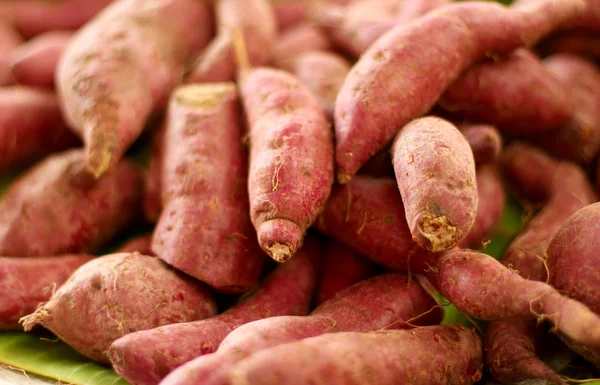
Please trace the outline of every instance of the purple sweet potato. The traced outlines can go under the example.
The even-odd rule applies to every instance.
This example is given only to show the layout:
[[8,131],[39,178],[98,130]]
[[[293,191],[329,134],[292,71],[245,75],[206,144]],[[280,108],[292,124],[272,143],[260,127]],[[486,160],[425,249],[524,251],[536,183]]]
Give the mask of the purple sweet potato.
[[57,99],[52,92],[20,86],[0,88],[0,171],[11,168],[27,165],[40,159],[51,152],[63,150],[78,144],[78,139],[70,131],[63,122]]
[[350,331],[364,332],[386,328],[399,329],[408,328],[413,325],[426,325],[440,322],[441,312],[431,311],[436,310],[434,301],[420,286],[415,280],[409,281],[406,276],[397,274],[379,275],[354,285],[340,292],[317,308],[307,317],[286,316],[269,318],[246,324],[238,328],[227,336],[215,354],[198,358],[181,367],[165,379],[166,384],[186,384],[223,385],[228,384],[227,377],[238,362],[261,351],[283,344],[323,334]]
[[258,290],[222,314],[200,321],[169,325],[150,330],[142,331],[126,335],[112,344],[109,353],[114,369],[130,382],[139,385],[158,384],[162,378],[178,367],[193,359],[216,351],[223,339],[236,328],[246,323],[264,318],[285,315],[303,316],[308,312],[318,273],[321,255],[320,246],[314,239],[305,244],[296,257],[287,263],[278,266],[261,285]]
[[163,123],[154,134],[151,151],[148,170],[145,176],[144,185],[144,213],[146,220],[152,223],[157,223],[163,208],[162,199],[162,182],[161,184],[164,153],[164,139],[167,125]]
[[274,48],[274,52],[273,56],[276,61],[284,60],[306,51],[327,51],[331,49],[331,44],[326,34],[317,26],[307,23],[303,23],[281,34]]
[[65,118],[73,130],[84,140],[86,151],[86,168],[97,178],[116,165],[124,153],[140,135],[149,116],[165,105],[173,88],[182,81],[186,62],[193,57],[205,46],[212,36],[211,15],[207,4],[203,1],[189,0],[121,0],[108,7],[97,17],[74,35],[73,39],[62,56],[56,72],[56,85]]
[[[551,242],[547,250],[551,284],[572,298],[576,299],[589,306],[596,314],[600,315],[600,279],[598,272],[600,265],[600,260],[597,255],[598,234],[600,234],[599,220],[600,216],[600,204],[596,203],[581,209],[565,221]],[[600,348],[587,346],[576,341],[571,338],[561,336],[575,351],[600,368]]]
[[245,292],[256,284],[263,265],[266,259],[256,240],[256,236],[249,217],[247,182],[247,159],[242,143],[242,128],[238,116],[240,105],[236,88],[233,83],[214,83],[210,84],[180,86],[174,91],[167,111],[161,178],[161,186],[163,210],[153,235],[152,250],[165,262],[206,283],[217,291],[239,293]]
[[153,256],[154,254],[151,249],[152,234],[144,235],[132,238],[120,247],[117,252],[120,253],[132,253],[137,252],[144,255]]
[[5,193],[0,202],[0,255],[17,256],[48,256],[60,254],[94,251],[103,245],[120,231],[128,227],[141,214],[142,175],[141,170],[125,160],[99,180],[93,180],[82,168],[84,153],[80,150],[72,150],[48,157],[16,180]]
[[600,61],[600,35],[584,31],[568,31],[553,35],[543,41],[536,49],[547,55],[559,53],[566,53],[574,55],[583,56],[593,60]]
[[317,100],[299,80],[283,71],[266,68],[255,68],[242,73],[239,85],[249,126],[250,164],[248,183],[251,218],[258,235],[259,245],[276,261],[283,262],[289,259],[301,245],[305,232],[322,211],[329,196],[334,178],[333,165],[333,137],[331,128]]
[[237,65],[233,46],[234,36],[234,31],[239,31],[244,37],[246,48],[251,64],[257,66],[264,65],[271,59],[277,39],[277,26],[272,7],[268,0],[219,0],[216,4],[217,23],[219,28],[216,36],[207,48],[199,57],[196,64],[186,78],[186,83],[211,82],[223,82],[235,80],[237,70]]
[[488,59],[472,67],[451,84],[441,97],[439,103],[444,109],[459,113],[468,120],[488,122],[497,126],[501,131],[519,135],[530,134],[539,134],[561,127],[569,120],[574,110],[570,86],[564,83],[545,67],[535,55],[526,49],[518,49],[507,57],[499,60]]
[[565,22],[581,14],[585,9],[582,0],[561,1],[555,0],[541,0],[535,3],[511,8],[489,2],[454,3],[437,9],[411,23],[395,27],[380,38],[364,53],[347,78],[336,102],[335,115],[337,176],[339,183],[347,183],[368,159],[389,143],[400,129],[410,121],[423,115],[432,108],[442,93],[460,74],[474,63],[492,54],[506,54],[521,46],[531,46]]
[[392,269],[403,271],[408,271],[408,264],[411,253],[417,246],[413,241],[406,220],[404,206],[396,183],[393,179],[383,178],[374,178],[366,176],[356,176],[349,184],[335,186],[323,212],[315,224],[317,230],[347,245],[372,260]]
[[213,298],[207,288],[202,284],[170,268],[157,258],[134,253],[118,253],[94,259],[81,267],[54,294],[49,301],[38,308],[36,312],[22,319],[23,326],[27,332],[37,324],[44,326],[82,354],[98,362],[109,363],[107,352],[112,342],[126,334],[174,323],[194,321],[214,316],[217,311]]
[[494,165],[487,164],[478,168],[476,173],[478,201],[477,212],[474,223],[467,235],[460,243],[460,247],[477,248],[481,248],[486,240],[495,232],[504,212],[505,195],[503,183]]
[[[329,385],[364,384],[393,385],[401,384],[412,385],[469,385],[478,381],[482,375],[482,361],[481,342],[475,331],[460,326],[433,326],[401,331],[380,331],[369,333],[338,333],[320,336],[279,346],[256,354],[238,364],[229,376],[228,385],[274,385],[278,384],[295,385],[325,383]],[[172,385],[177,383],[166,383]]]
[[39,304],[48,301],[56,289],[61,286],[78,267],[94,258],[86,255],[64,255],[62,256],[27,258],[19,257],[0,257],[0,330],[21,329],[19,322],[20,318],[34,312]]
[[340,243],[333,240],[329,240],[323,263],[322,272],[319,281],[315,304],[320,305],[330,299],[336,294],[346,288],[356,283],[369,278],[375,274],[376,267],[373,263],[350,248]]
[[503,144],[502,138],[497,129],[493,126],[485,124],[470,124],[459,127],[462,133],[467,140],[472,150],[476,166],[478,167],[482,165],[496,163],[502,150]]
[[346,77],[350,70],[350,63],[340,55],[331,52],[319,51],[307,51],[291,57],[275,60],[276,67],[287,71],[295,75],[312,93],[318,101],[321,107],[330,119],[333,118],[335,102],[338,93],[344,82]]
[[14,80],[10,70],[10,61],[8,57],[23,43],[23,39],[14,28],[13,26],[2,20],[0,20],[0,87],[12,83]]
[[36,87],[52,87],[54,83],[56,69],[60,58],[62,54],[66,49],[72,38],[72,32],[68,31],[53,31],[42,34],[36,37],[14,50],[9,57],[12,73],[18,83]]
[[414,121],[403,127],[394,143],[392,150],[394,167],[399,188],[404,204],[407,220],[413,239],[420,247],[436,252],[447,250],[455,246],[464,239],[474,223],[478,205],[475,166],[473,153],[466,139],[454,125],[438,117],[425,117]]

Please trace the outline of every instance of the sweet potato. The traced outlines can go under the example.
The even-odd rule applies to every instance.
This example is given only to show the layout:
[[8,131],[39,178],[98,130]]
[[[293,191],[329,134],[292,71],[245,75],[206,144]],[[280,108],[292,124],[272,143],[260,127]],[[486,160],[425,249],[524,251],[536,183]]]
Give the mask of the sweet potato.
[[306,21],[310,17],[311,9],[309,2],[304,0],[282,0],[280,1],[271,1],[273,11],[279,30],[284,31],[292,28]]
[[109,353],[114,369],[130,382],[139,385],[157,384],[170,372],[185,363],[197,357],[212,353],[217,350],[222,340],[239,326],[262,318],[286,315],[304,315],[308,312],[318,273],[321,256],[320,246],[314,239],[308,242],[290,262],[278,266],[261,285],[258,290],[222,314],[200,321],[169,325],[150,330],[129,334],[112,343]]
[[250,62],[256,66],[264,65],[270,60],[277,40],[277,26],[272,7],[267,0],[221,0],[216,3],[217,20],[219,28],[217,35],[206,49],[199,57],[196,64],[186,78],[186,83],[209,82],[223,82],[235,80],[237,68],[233,46],[234,33],[235,29],[243,34]]
[[369,278],[375,274],[376,267],[373,263],[350,248],[340,243],[333,240],[329,240],[326,253],[324,257],[322,272],[319,281],[315,304],[320,305],[331,298],[340,291],[356,283]]
[[276,61],[284,60],[307,51],[326,51],[332,48],[327,35],[317,26],[307,23],[303,23],[288,30],[281,34],[275,46],[273,56]]
[[565,22],[581,14],[584,9],[583,2],[579,0],[564,1],[542,0],[533,4],[510,8],[489,2],[455,3],[435,10],[411,23],[395,27],[380,38],[364,53],[347,78],[336,101],[335,116],[337,177],[340,183],[347,183],[367,160],[391,141],[398,131],[411,120],[421,116],[431,109],[444,90],[465,70],[473,64],[491,54],[506,54],[521,46],[531,46]]
[[17,256],[48,256],[67,253],[76,253],[94,251],[103,245],[121,230],[129,226],[141,211],[139,205],[141,194],[142,175],[139,169],[127,161],[123,161],[113,170],[96,182],[82,170],[84,154],[79,150],[72,150],[48,157],[16,180],[5,193],[0,202],[0,255]]
[[162,199],[162,182],[161,184],[164,153],[164,145],[166,126],[164,123],[158,128],[154,134],[148,169],[144,182],[144,213],[146,220],[152,223],[157,223],[163,208]]
[[78,140],[64,124],[55,95],[48,91],[19,86],[0,88],[0,171],[21,166],[27,165],[40,159],[51,152],[64,150],[78,144]]
[[487,164],[478,168],[476,176],[478,200],[477,213],[473,225],[465,238],[461,241],[460,246],[470,248],[481,248],[486,240],[494,233],[502,217],[504,210],[505,196],[504,187],[501,178],[496,169],[495,165]]
[[593,60],[600,61],[600,37],[599,35],[583,31],[571,31],[553,35],[543,41],[536,49],[547,55],[559,53],[566,53],[574,55],[583,56]]
[[19,322],[20,318],[34,312],[40,303],[48,301],[55,290],[62,285],[77,268],[94,258],[86,255],[64,255],[62,256],[29,258],[11,257],[0,257],[0,330],[21,329]]
[[454,125],[438,117],[425,117],[411,122],[401,130],[393,145],[392,153],[397,182],[404,204],[406,217],[413,239],[420,247],[436,252],[452,248],[465,238],[474,222],[477,211],[477,186],[473,153],[466,139]]
[[549,71],[553,73],[572,88],[572,96],[575,109],[571,119],[561,128],[545,135],[529,138],[539,145],[556,156],[575,162],[583,164],[588,164],[594,160],[600,151],[600,70],[591,62],[579,57],[567,54],[556,54],[544,60],[544,64]]
[[340,55],[334,53],[321,51],[307,51],[288,58],[275,60],[275,66],[294,74],[312,93],[318,101],[321,107],[331,120],[333,117],[335,102],[338,92],[350,70],[350,63]]
[[488,122],[495,125],[502,131],[523,136],[525,134],[540,134],[560,127],[568,121],[574,110],[569,85],[560,81],[554,74],[546,69],[535,55],[526,49],[519,49],[503,59],[488,59],[472,67],[451,84],[441,97],[438,103],[444,108],[453,112],[458,112],[468,120]]
[[75,30],[82,26],[114,0],[89,0],[85,1],[77,0],[67,0],[48,2],[36,0],[9,0],[0,2],[0,18],[8,21],[16,27],[20,33],[27,37],[30,37],[51,31],[60,30]]
[[[600,315],[600,278],[597,273],[600,266],[600,260],[596,254],[599,230],[600,204],[596,203],[581,209],[565,221],[551,242],[547,250],[551,284],[570,297],[578,300],[589,306],[596,314]],[[566,340],[571,348],[595,364],[600,367],[600,348],[586,346],[575,341],[567,336]]]
[[467,385],[477,382],[482,376],[482,364],[481,341],[475,332],[462,326],[432,326],[403,331],[381,331],[369,333],[338,333],[320,336],[279,346],[256,354],[238,364],[230,374],[228,385],[271,385],[280,384],[297,385],[313,383],[326,383],[331,385],[362,384],[394,385],[399,384],[413,385],[430,384]]
[[247,160],[241,141],[242,130],[238,115],[240,106],[236,88],[233,83],[214,83],[201,85],[188,85],[177,88],[171,98],[167,114],[161,177],[163,210],[153,235],[152,250],[165,262],[208,284],[217,291],[243,293],[255,285],[266,259],[258,244],[249,216],[247,185]]
[[187,0],[121,0],[110,6],[77,33],[62,56],[58,66],[55,81],[65,117],[74,132],[83,138],[86,149],[86,168],[97,178],[116,165],[124,153],[140,134],[150,114],[165,104],[171,91],[183,78],[185,62],[196,55],[205,45],[212,35],[211,18],[208,6],[203,1]]
[[372,260],[395,270],[407,271],[410,254],[417,246],[413,242],[406,220],[404,206],[396,183],[393,179],[383,178],[379,179],[366,176],[357,176],[347,185],[336,185],[333,190],[323,212],[315,224],[317,230],[349,246]]
[[249,126],[250,156],[250,166],[248,184],[251,218],[258,235],[259,245],[276,261],[283,262],[289,259],[301,245],[305,232],[321,212],[330,193],[334,177],[333,170],[333,137],[330,126],[315,97],[294,77],[282,71],[266,68],[257,68],[243,72],[239,86]]
[[413,322],[422,325],[439,322],[441,312],[429,312],[429,317],[423,314],[433,309],[435,303],[416,281],[410,282],[405,275],[389,274],[375,277],[352,286],[340,292],[317,308],[307,317],[286,316],[269,318],[249,323],[239,327],[227,336],[215,354],[198,358],[179,368],[164,380],[165,384],[188,384],[221,385],[228,384],[227,377],[238,362],[261,351],[279,345],[323,334],[350,331],[362,332],[387,328],[401,329],[410,327]]
[[217,310],[212,296],[204,285],[170,268],[157,258],[142,255],[138,253],[118,253],[94,259],[81,267],[56,291],[49,301],[41,306],[32,314],[22,319],[25,331],[29,331],[37,324],[44,326],[82,354],[98,362],[109,363],[107,352],[112,342],[126,334],[174,323],[194,321],[214,316]]
[[72,38],[72,33],[68,31],[53,31],[45,33],[34,38],[17,48],[10,54],[9,59],[12,73],[18,83],[36,87],[52,87],[54,83],[55,74],[58,62],[62,54],[66,49]]
[[23,42],[23,39],[11,25],[4,21],[0,20],[0,86],[4,86],[13,82],[13,77],[10,70],[10,62],[8,58]]
[[501,135],[494,126],[483,124],[470,124],[459,127],[462,133],[467,140],[472,150],[476,166],[478,167],[482,165],[496,163],[502,150],[503,144]]
[[137,252],[144,255],[153,256],[154,254],[151,250],[151,245],[152,235],[148,234],[132,238],[120,247],[117,252],[120,253],[132,253]]

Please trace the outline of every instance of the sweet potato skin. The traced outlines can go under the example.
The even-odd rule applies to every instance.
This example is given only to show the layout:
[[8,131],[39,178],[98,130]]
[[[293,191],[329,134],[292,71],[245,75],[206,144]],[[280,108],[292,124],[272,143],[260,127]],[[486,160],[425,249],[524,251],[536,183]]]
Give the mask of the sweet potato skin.
[[139,205],[142,191],[142,174],[139,168],[126,160],[122,161],[116,168],[99,180],[93,181],[81,168],[84,156],[82,150],[71,150],[48,157],[17,179],[7,191],[0,202],[0,210],[3,214],[0,218],[0,255],[19,256],[48,256],[67,253],[76,253],[94,251],[135,220],[141,212]]
[[321,256],[320,243],[315,239],[310,239],[292,260],[279,266],[261,285],[256,292],[225,312],[213,317],[200,321],[168,325],[154,329],[129,334],[112,343],[109,353],[114,369],[130,382],[140,385],[158,384],[168,373],[192,359],[215,352],[224,338],[236,328],[246,323],[264,318],[286,315],[304,315],[308,312],[318,273]]
[[459,113],[468,120],[488,122],[495,125],[502,131],[522,136],[528,134],[539,134],[558,128],[567,122],[574,110],[569,86],[561,81],[552,73],[545,68],[537,57],[527,49],[518,49],[506,58],[498,60],[488,59],[472,67],[463,74],[446,89],[438,102],[446,110]]
[[39,304],[48,301],[55,290],[61,286],[78,267],[91,260],[93,256],[83,255],[65,255],[61,256],[28,258],[16,257],[0,257],[0,330],[18,330],[22,328],[19,322],[20,318],[34,312]]
[[23,42],[22,38],[14,28],[12,25],[4,21],[0,21],[0,85],[4,86],[13,82],[14,78],[10,70],[10,62],[8,58]]
[[323,212],[315,224],[316,229],[336,240],[349,246],[374,261],[394,270],[407,271],[410,254],[417,247],[413,240],[406,220],[404,207],[396,182],[390,178],[374,178],[366,176],[357,175],[348,185],[335,185]]
[[109,363],[107,352],[112,342],[126,334],[141,330],[149,329],[168,324],[198,320],[215,315],[217,310],[212,296],[204,285],[171,269],[157,258],[142,255],[138,253],[119,253],[97,258],[80,267],[54,295],[31,315],[22,319],[26,332],[38,323],[49,329],[80,353],[98,362]]
[[64,150],[79,143],[78,139],[70,131],[63,122],[56,97],[51,92],[22,86],[13,87],[0,89],[0,171],[27,165],[40,159],[51,152]]
[[164,123],[158,128],[154,134],[148,169],[144,179],[144,196],[143,209],[146,220],[151,223],[156,223],[160,216],[163,208],[162,197],[162,171],[164,159],[164,146],[166,127]]
[[137,252],[143,255],[154,256],[154,254],[151,250],[152,235],[148,234],[132,238],[124,244],[118,249],[117,253],[132,253]]
[[475,162],[477,167],[487,164],[494,164],[498,159],[503,147],[503,143],[501,135],[497,129],[493,126],[485,124],[470,124],[459,127],[459,128],[467,140],[471,148]]
[[457,245],[467,234],[474,222],[477,211],[477,185],[473,153],[466,139],[454,125],[440,118],[434,117],[426,117],[412,121],[402,129],[395,141],[392,150],[394,167],[399,189],[403,200],[408,224],[414,241],[423,248],[436,252],[447,250]]
[[229,377],[229,385],[271,385],[284,383],[291,385],[325,382],[332,385],[336,385],[376,383],[382,385],[408,384],[413,385],[429,384],[434,385],[448,384],[463,385],[472,384],[481,378],[482,370],[481,342],[473,330],[469,330],[462,326],[432,326],[403,331],[381,331],[369,333],[338,333],[324,335],[280,346],[261,352],[238,364]]
[[115,165],[129,147],[141,133],[147,119],[153,111],[164,106],[172,89],[182,81],[185,62],[203,48],[212,35],[210,10],[204,2],[191,0],[125,0],[114,3],[78,32],[62,56],[56,74],[56,85],[64,116],[73,131],[83,138],[86,146],[86,165],[89,172],[98,177]]
[[21,84],[37,87],[52,87],[54,83],[55,74],[59,59],[69,43],[72,37],[72,33],[68,31],[53,31],[42,34],[36,37],[14,50],[9,57],[10,61],[11,71],[17,82]]
[[328,37],[318,26],[307,23],[303,23],[286,31],[280,35],[274,49],[274,60],[279,61],[296,55],[306,51],[329,51],[332,47]]
[[235,85],[231,83],[181,86],[174,91],[167,114],[161,180],[163,210],[153,235],[152,250],[165,262],[208,284],[217,291],[243,293],[255,285],[266,258],[256,241],[256,236],[248,215],[247,174],[246,155],[242,146],[241,124],[238,118],[239,101]]
[[[413,119],[423,115],[431,108],[448,85],[473,63],[492,53],[508,53],[518,47],[532,45],[560,25],[581,13],[584,9],[581,1],[557,2],[545,0],[527,6],[507,8],[497,4],[480,2],[450,4],[433,11],[411,23],[393,28],[375,42],[361,57],[348,76],[336,101],[335,115],[337,176],[340,183],[347,183],[368,159],[392,140],[400,128]],[[431,36],[443,36],[443,38],[432,40]]]
[[276,261],[282,262],[290,258],[300,246],[305,232],[321,212],[330,193],[333,180],[333,135],[324,113],[311,93],[294,77],[282,71],[259,67],[246,73],[240,85],[240,91],[249,125],[250,153],[250,166],[248,184],[251,218],[258,235],[259,245]]

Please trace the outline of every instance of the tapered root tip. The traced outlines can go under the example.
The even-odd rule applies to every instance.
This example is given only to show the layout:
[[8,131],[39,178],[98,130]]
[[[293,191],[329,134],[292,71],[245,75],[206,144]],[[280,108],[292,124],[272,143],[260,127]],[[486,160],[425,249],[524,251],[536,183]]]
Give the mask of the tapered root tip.
[[297,225],[291,221],[283,219],[274,219],[262,223],[257,229],[258,240],[263,249],[271,258],[280,263],[285,262],[290,259],[301,245],[303,237],[303,233]]
[[43,307],[41,307],[33,313],[27,316],[21,318],[19,321],[22,325],[25,332],[32,330],[36,325],[44,325],[44,319],[48,313]]
[[423,214],[418,221],[418,233],[415,240],[420,246],[434,252],[439,252],[447,250],[455,246],[459,240],[459,236],[457,228],[451,224],[445,216],[437,216],[430,214]]
[[86,144],[86,170],[97,179],[107,172],[112,165],[117,159],[119,155],[118,137],[114,132],[107,133],[100,129],[96,129],[90,136]]

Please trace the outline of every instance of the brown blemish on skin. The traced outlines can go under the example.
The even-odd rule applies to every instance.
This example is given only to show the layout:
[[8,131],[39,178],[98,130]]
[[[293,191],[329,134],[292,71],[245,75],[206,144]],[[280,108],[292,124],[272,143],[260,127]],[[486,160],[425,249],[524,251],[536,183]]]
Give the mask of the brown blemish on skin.
[[435,252],[440,252],[450,248],[456,244],[458,237],[458,231],[456,227],[452,225],[448,219],[444,215],[439,216],[428,214],[423,214],[419,220],[418,225],[418,230],[421,236],[422,236],[428,240],[430,244],[428,249]]

